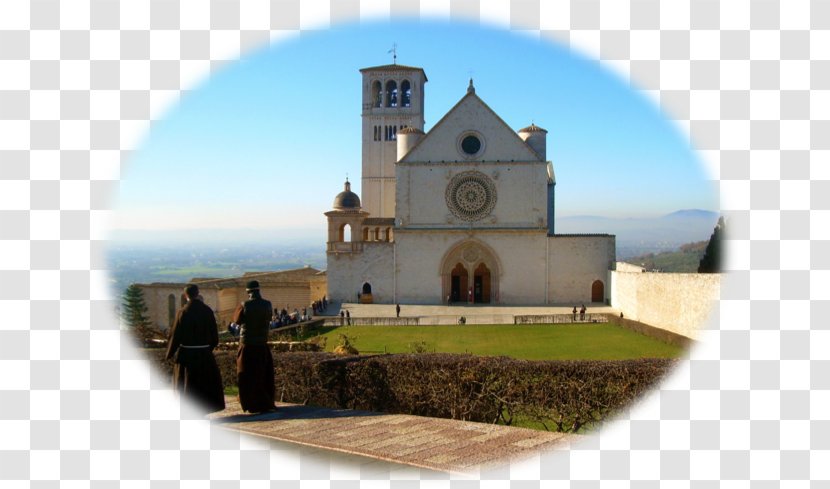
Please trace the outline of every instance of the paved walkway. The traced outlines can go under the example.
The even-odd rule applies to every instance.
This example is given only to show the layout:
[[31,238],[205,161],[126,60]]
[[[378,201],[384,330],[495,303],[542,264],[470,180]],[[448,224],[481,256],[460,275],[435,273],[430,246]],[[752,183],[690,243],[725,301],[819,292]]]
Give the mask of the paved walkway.
[[[435,305],[413,305],[401,304],[400,317],[421,317],[421,324],[458,324],[458,319],[463,316],[468,324],[513,324],[514,316],[531,315],[549,315],[558,314],[567,315],[572,313],[574,305],[530,306],[495,306],[479,304]],[[396,315],[395,304],[388,304],[331,303],[326,312],[317,317],[338,316],[341,310],[348,310],[352,318],[394,318]],[[615,316],[619,316],[619,311],[602,303],[586,303],[587,314],[611,314]],[[583,304],[576,304],[578,310]]]
[[575,435],[569,435],[495,425],[407,415],[393,415],[362,411],[329,409],[281,403],[277,412],[257,415],[243,414],[237,400],[226,396],[227,409],[210,417],[225,428],[271,439],[432,470],[464,474],[473,474],[482,469],[497,467],[518,459],[526,458],[542,450],[568,447]]

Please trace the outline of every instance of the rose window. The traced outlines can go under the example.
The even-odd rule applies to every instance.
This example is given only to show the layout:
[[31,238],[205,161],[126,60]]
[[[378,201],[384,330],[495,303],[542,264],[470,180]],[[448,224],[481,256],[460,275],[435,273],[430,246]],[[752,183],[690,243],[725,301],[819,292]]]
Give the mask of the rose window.
[[496,192],[494,183],[484,174],[476,171],[469,171],[458,174],[452,178],[447,188],[445,197],[449,210],[457,217],[470,222],[482,219],[490,214],[495,205],[496,199]]

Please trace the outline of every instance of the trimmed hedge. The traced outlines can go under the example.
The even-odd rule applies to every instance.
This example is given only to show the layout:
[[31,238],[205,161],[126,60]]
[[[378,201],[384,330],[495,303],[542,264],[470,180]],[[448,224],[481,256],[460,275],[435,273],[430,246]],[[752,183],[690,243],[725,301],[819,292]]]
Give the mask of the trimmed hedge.
[[[530,361],[501,357],[482,357],[458,354],[392,354],[369,356],[341,356],[325,352],[287,352],[275,355],[276,398],[281,401],[335,408],[355,409],[492,423],[537,422],[550,431],[577,432],[587,426],[592,427],[609,418],[658,383],[677,363],[672,359],[641,359],[617,361]],[[215,351],[225,387],[236,386],[236,351]],[[170,376],[172,366],[164,360],[163,350],[147,350]]]
[[341,357],[326,353],[290,353],[276,356],[277,397],[286,402],[296,402],[336,408],[362,409],[391,413],[399,413],[492,423],[499,422],[509,425],[519,419],[537,421],[550,431],[576,432],[587,425],[594,425],[608,418],[659,382],[676,362],[669,359],[643,359],[619,361],[528,361],[502,357],[482,357],[454,354],[405,354]]

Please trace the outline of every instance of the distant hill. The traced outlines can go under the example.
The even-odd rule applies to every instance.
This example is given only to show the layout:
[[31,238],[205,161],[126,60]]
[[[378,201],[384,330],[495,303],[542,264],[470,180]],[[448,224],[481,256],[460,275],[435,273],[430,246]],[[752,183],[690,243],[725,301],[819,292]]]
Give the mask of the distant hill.
[[696,209],[687,209],[652,218],[612,218],[597,216],[576,216],[557,218],[555,230],[557,234],[606,233],[616,235],[617,255],[619,259],[625,259],[648,253],[657,253],[677,250],[682,245],[709,239],[720,215],[715,212]]
[[698,268],[699,263],[704,254],[708,241],[706,240],[683,245],[676,251],[663,252],[659,253],[650,253],[626,259],[624,261],[631,264],[641,266],[649,270],[658,270],[662,272],[687,273],[696,273]]

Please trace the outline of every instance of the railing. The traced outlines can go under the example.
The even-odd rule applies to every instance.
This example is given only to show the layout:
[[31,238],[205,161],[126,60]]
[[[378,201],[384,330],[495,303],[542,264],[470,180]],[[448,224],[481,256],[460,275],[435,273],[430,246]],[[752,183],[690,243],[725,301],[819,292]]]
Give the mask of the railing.
[[361,252],[363,248],[363,242],[352,241],[350,242],[328,242],[327,250],[331,252],[344,253],[348,253]]
[[[371,326],[416,326],[420,324],[420,317],[414,317],[352,317],[350,320],[352,325]],[[338,317],[328,317],[324,319],[323,326],[327,327],[336,326],[344,326],[348,324],[347,319]]]
[[582,315],[578,314],[561,314],[539,315],[519,315],[514,317],[514,324],[566,324],[589,323],[604,323],[608,322],[608,317],[604,314],[586,314]]
[[[455,325],[464,324],[468,325],[487,324],[571,324],[608,323],[608,315],[596,313],[598,314],[586,314],[582,318],[578,313],[575,318],[572,314],[528,315],[520,315],[516,316],[508,315],[488,314],[466,315],[439,315],[424,317],[354,317],[350,318],[351,325],[371,326],[407,326],[430,325]],[[322,325],[326,327],[336,327],[348,325],[348,319],[337,317],[324,317]]]

